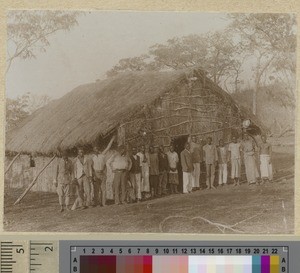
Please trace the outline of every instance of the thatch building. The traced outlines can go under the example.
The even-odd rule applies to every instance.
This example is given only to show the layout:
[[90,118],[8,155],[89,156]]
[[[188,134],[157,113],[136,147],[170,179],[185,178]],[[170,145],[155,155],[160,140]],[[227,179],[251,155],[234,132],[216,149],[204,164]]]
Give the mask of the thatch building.
[[[6,144],[6,154],[22,152],[23,156],[18,159],[7,175],[7,180],[12,187],[21,187],[35,171],[28,171],[28,161],[25,160],[26,154],[33,154],[36,161],[36,169],[40,169],[49,156],[53,155],[59,150],[68,150],[71,154],[78,145],[83,146],[88,150],[96,143],[104,144],[108,142],[112,134],[117,133],[119,144],[124,143],[131,145],[149,144],[160,145],[168,145],[171,141],[180,149],[189,134],[203,139],[211,135],[215,143],[221,138],[228,142],[232,135],[241,132],[243,120],[251,118],[248,113],[241,109],[228,94],[206,77],[205,72],[199,69],[189,69],[171,72],[139,72],[125,73],[105,80],[79,86],[61,98],[53,101],[27,118],[19,127],[7,133]],[[34,190],[54,190],[52,185],[54,162],[41,176],[41,181],[35,186]],[[256,133],[259,128],[255,127]]]

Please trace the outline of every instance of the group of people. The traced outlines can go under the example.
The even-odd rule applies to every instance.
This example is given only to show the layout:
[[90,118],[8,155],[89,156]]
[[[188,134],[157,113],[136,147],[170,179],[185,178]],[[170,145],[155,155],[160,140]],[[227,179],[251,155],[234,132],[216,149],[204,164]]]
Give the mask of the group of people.
[[[265,136],[261,137],[263,141],[259,145],[245,133],[242,141],[238,142],[236,137],[232,137],[232,142],[226,145],[221,138],[218,145],[212,144],[212,138],[208,137],[204,146],[199,143],[194,135],[186,141],[184,150],[178,155],[172,143],[167,149],[162,145],[158,147],[150,146],[148,151],[144,145],[138,149],[134,146],[129,154],[124,146],[119,146],[116,151],[107,159],[107,153],[110,149],[114,141],[114,136],[103,151],[95,145],[92,155],[85,155],[82,148],[78,148],[78,155],[73,162],[64,152],[57,164],[54,182],[57,189],[61,211],[65,209],[69,210],[82,209],[92,206],[106,206],[107,169],[110,168],[113,174],[113,182],[114,204],[121,204],[132,202],[138,202],[150,198],[179,193],[179,179],[178,175],[179,163],[183,174],[183,193],[190,193],[200,189],[201,163],[205,162],[206,182],[206,189],[215,189],[215,174],[218,173],[218,182],[219,186],[227,185],[228,171],[230,166],[233,185],[240,185],[242,159],[245,165],[247,181],[249,185],[257,184],[260,176],[263,181],[272,179],[272,166],[271,161],[272,149]],[[76,186],[76,199],[71,209],[70,207],[71,184]],[[256,156],[258,150],[260,161],[260,175],[258,171]]]
[[[272,147],[270,143],[268,143],[265,135],[261,136],[261,143],[257,145],[255,140],[245,133],[241,142],[238,142],[237,137],[233,135],[231,143],[226,146],[223,139],[219,139],[219,146],[212,144],[212,138],[208,137],[205,145],[201,149],[201,145],[197,143],[196,137],[192,137],[192,141],[185,144],[185,148],[181,153],[181,160],[183,175],[183,193],[189,193],[196,189],[199,189],[200,173],[200,166],[201,162],[205,162],[206,182],[206,189],[216,189],[215,184],[215,175],[218,174],[218,186],[223,186],[228,184],[228,169],[230,168],[232,183],[235,186],[240,185],[242,160],[244,163],[247,181],[249,185],[259,185],[261,182],[272,181],[273,177],[272,162]],[[258,170],[256,154],[259,153],[259,158],[260,164],[259,168],[260,172]]]

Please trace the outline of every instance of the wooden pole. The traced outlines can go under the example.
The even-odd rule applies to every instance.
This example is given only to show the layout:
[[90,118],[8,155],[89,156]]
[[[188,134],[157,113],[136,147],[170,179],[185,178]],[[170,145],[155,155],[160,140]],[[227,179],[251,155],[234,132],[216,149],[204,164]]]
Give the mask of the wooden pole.
[[5,174],[9,171],[15,161],[21,154],[22,153],[18,153],[13,159],[10,163],[5,171]]
[[36,176],[23,193],[16,201],[14,204],[15,205],[19,203],[25,196],[34,185],[36,182],[36,181],[38,178],[42,173],[50,164],[56,157],[56,155],[54,155],[50,160],[42,169]]

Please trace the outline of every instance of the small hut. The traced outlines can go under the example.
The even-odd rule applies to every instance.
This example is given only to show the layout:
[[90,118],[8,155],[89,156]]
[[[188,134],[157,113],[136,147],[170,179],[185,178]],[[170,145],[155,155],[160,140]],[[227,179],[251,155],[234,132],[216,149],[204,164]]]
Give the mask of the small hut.
[[[79,86],[61,98],[53,101],[27,118],[19,127],[7,133],[6,142],[6,154],[9,161],[14,153],[22,153],[6,175],[6,182],[11,187],[24,187],[49,159],[47,159],[59,150],[67,150],[75,156],[74,147],[81,145],[89,151],[94,143],[105,145],[109,140],[112,134],[117,134],[118,144],[137,145],[168,145],[172,142],[179,152],[189,135],[197,136],[200,141],[210,135],[215,143],[221,138],[228,142],[233,134],[239,134],[242,130],[243,121],[251,116],[245,110],[241,110],[228,93],[212,82],[201,69],[194,68],[190,69],[168,72],[139,72],[123,73],[115,77]],[[40,177],[41,181],[34,186],[32,190],[41,191],[54,191],[52,184],[55,161],[53,161]],[[34,155],[35,167],[29,167],[28,155]],[[252,122],[251,132],[258,133],[260,128]]]

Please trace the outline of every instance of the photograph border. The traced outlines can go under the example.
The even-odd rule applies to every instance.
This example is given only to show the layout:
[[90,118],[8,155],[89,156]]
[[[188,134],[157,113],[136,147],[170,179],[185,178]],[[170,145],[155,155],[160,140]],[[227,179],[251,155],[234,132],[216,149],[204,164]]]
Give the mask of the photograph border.
[[[142,4],[138,1],[90,1],[66,1],[62,2],[55,0],[49,1],[35,1],[38,3],[31,3],[28,1],[21,3],[13,1],[7,1],[1,4],[0,23],[0,41],[6,41],[6,11],[12,9],[56,9],[89,10],[105,10],[110,11],[114,10],[141,11],[167,11],[174,12],[179,11],[187,12],[191,11],[196,12],[232,12],[249,13],[253,12],[266,13],[297,13],[297,23],[300,17],[300,4],[295,1],[284,1],[274,4],[273,0],[265,1],[251,1],[245,2],[229,0],[221,1],[216,0],[212,1],[169,1],[153,1]],[[295,207],[294,211],[295,221],[294,235],[240,235],[206,234],[199,234],[143,233],[81,233],[21,232],[3,232],[4,183],[0,183],[0,197],[2,208],[0,215],[0,225],[1,235],[12,235],[22,239],[27,238],[38,235],[42,238],[69,239],[108,239],[157,240],[161,239],[166,240],[234,240],[285,240],[292,239],[300,235],[300,188],[297,179],[300,174],[299,165],[300,165],[298,148],[300,140],[298,136],[299,132],[299,106],[296,110],[295,139]],[[5,143],[5,68],[6,47],[5,43],[0,43],[0,71],[1,75],[0,82],[0,92],[2,129],[0,135],[2,141],[0,147],[3,156],[0,161],[0,168],[3,181],[4,179],[4,165]],[[299,30],[297,33],[297,64],[299,64]],[[297,80],[299,79],[299,66],[297,65]]]

